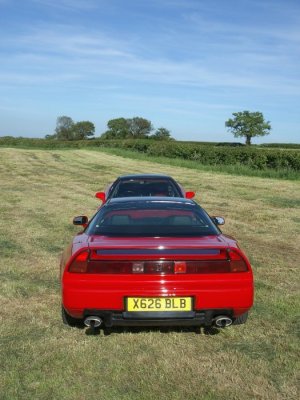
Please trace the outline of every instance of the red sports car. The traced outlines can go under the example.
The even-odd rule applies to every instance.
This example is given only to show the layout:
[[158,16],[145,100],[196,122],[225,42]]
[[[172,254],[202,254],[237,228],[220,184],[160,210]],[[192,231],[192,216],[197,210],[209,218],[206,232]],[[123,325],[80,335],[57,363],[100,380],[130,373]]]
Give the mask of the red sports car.
[[109,199],[118,197],[162,196],[174,197],[193,198],[196,194],[191,191],[187,191],[177,182],[170,176],[162,174],[134,174],[130,175],[124,175],[117,178],[113,183],[109,185],[105,192],[98,192],[94,195],[104,203]]
[[[94,327],[131,326],[200,326],[209,327],[213,325],[220,327],[244,323],[253,302],[253,275],[249,261],[234,239],[221,233],[217,225],[225,222],[221,217],[211,217],[194,201],[181,198],[159,197],[113,198],[102,206],[82,232],[76,235],[72,242],[64,251],[61,262],[62,302],[63,321],[71,326],[83,321],[87,326]],[[87,225],[87,217],[81,216],[74,218],[74,225]]]

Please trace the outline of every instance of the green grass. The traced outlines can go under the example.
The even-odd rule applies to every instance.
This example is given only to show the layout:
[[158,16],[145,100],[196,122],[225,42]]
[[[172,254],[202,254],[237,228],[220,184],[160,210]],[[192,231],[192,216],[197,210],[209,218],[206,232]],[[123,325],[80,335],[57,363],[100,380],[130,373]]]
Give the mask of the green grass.
[[[233,175],[208,169],[186,168],[180,165],[161,164],[144,159],[133,159],[116,156],[107,152],[84,150],[27,150],[1,148],[0,154],[1,197],[0,242],[0,332],[1,358],[0,400],[27,399],[103,399],[107,400],[118,399],[188,399],[244,399],[298,399],[299,341],[299,295],[300,185],[298,181]],[[227,221],[222,231],[237,237],[252,262],[256,282],[255,303],[247,324],[204,333],[187,329],[116,329],[93,337],[84,329],[68,328],[62,324],[60,316],[60,290],[58,276],[59,255],[77,229],[71,223],[73,216],[94,213],[100,202],[93,195],[121,174],[141,172],[164,173],[171,175],[188,189],[197,191],[196,200],[204,206],[211,215],[223,215]]]

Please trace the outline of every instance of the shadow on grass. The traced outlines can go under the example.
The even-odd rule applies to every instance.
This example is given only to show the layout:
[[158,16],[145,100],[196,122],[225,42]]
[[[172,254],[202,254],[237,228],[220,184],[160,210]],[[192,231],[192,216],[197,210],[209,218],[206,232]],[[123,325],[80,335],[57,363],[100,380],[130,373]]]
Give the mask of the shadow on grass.
[[[203,335],[211,336],[219,334],[221,329],[214,327],[126,327],[98,328],[92,328],[90,327],[86,329],[85,334],[89,336],[109,336],[113,334],[127,334],[125,333],[133,334],[137,334],[154,332],[165,333],[174,333],[174,332],[183,334],[187,333],[191,333]],[[78,329],[83,329],[82,325],[80,328]]]

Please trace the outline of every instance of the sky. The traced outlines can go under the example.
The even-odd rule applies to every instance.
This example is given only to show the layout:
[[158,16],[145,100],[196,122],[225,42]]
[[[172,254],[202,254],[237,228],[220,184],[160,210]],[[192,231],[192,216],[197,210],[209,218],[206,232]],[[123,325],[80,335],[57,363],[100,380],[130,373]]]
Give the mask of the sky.
[[42,137],[55,131],[57,116],[70,116],[75,122],[89,120],[95,124],[97,137],[106,131],[109,119],[140,117],[150,120],[155,128],[166,127],[175,139],[195,141],[244,141],[236,138],[225,128],[225,121],[232,117],[232,113],[245,110],[261,112],[272,127],[270,135],[254,139],[252,143],[300,143],[300,0],[4,0],[0,0],[0,136]]

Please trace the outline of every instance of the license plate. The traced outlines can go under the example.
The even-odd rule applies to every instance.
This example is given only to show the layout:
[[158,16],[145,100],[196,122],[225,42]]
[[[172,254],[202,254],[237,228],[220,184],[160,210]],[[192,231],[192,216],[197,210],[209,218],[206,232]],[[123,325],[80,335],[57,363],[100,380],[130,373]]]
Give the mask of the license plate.
[[145,298],[136,298],[128,297],[127,300],[127,311],[132,312],[147,312],[147,311],[151,312],[155,311],[159,312],[164,311],[192,311],[192,297],[167,297]]

